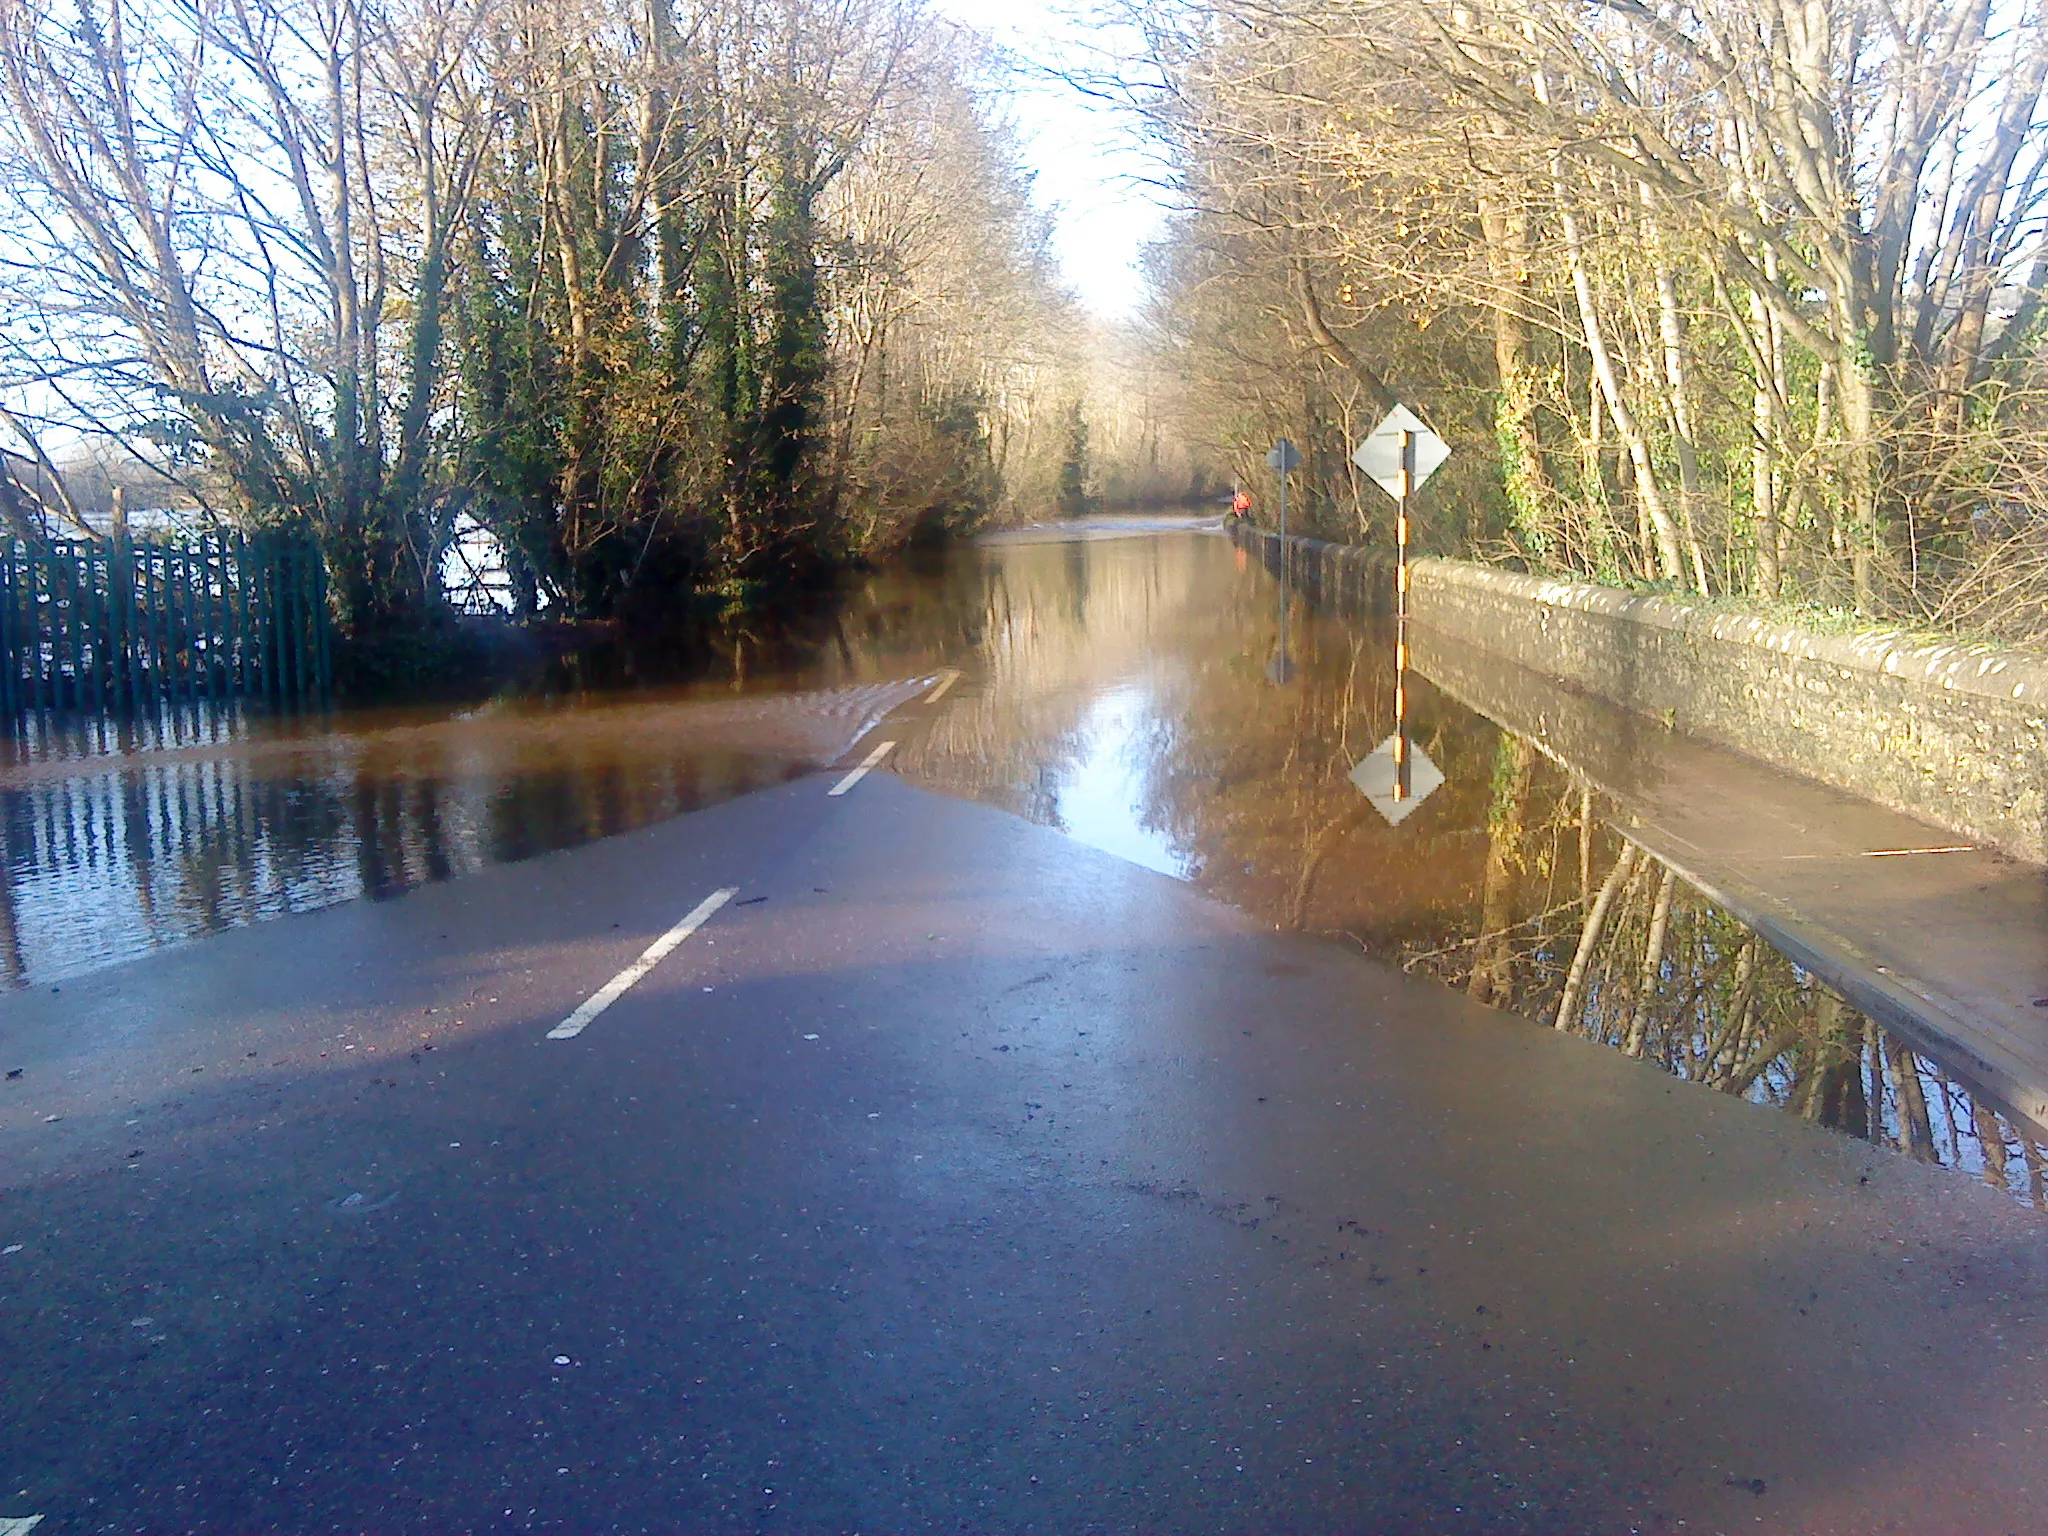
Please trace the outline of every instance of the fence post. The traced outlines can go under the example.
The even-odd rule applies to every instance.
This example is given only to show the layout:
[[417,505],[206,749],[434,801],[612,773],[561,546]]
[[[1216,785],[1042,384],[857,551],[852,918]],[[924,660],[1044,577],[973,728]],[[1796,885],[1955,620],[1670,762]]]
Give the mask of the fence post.
[[68,553],[54,544],[45,544],[48,573],[48,610],[50,645],[49,676],[53,711],[60,712],[70,708],[71,670],[69,656],[71,638],[70,619]]
[[113,504],[107,555],[106,609],[108,686],[112,709],[123,712],[132,698],[127,639],[129,605],[126,575],[128,535],[125,486],[116,485],[113,490]]
[[238,694],[246,694],[250,686],[248,586],[249,576],[248,540],[246,534],[237,530],[231,547],[233,551],[234,590],[231,596],[234,639],[231,654],[234,684]]
[[90,644],[89,699],[90,707],[95,715],[102,715],[105,709],[104,656],[107,629],[104,610],[104,589],[100,574],[106,557],[102,541],[94,540],[85,544],[85,572],[84,589],[87,595],[88,639]]
[[323,707],[331,705],[333,692],[333,674],[331,648],[331,614],[324,561],[315,543],[312,568],[317,647],[316,656],[320,698]]
[[288,536],[280,538],[278,554],[278,575],[281,614],[280,639],[281,703],[296,708],[298,700],[297,671],[299,627],[296,549],[296,542]]
[[29,676],[33,708],[39,711],[47,707],[49,682],[43,659],[43,637],[46,628],[42,603],[42,588],[44,577],[40,553],[32,548],[27,551],[29,624],[28,629],[31,654]]
[[145,690],[138,699],[138,705],[160,704],[162,689],[160,598],[154,549],[145,543],[137,549],[137,576],[136,593],[139,620],[141,661],[145,669]]
[[59,709],[69,709],[75,706],[75,597],[70,545],[50,545],[52,653],[51,662],[52,680]]
[[207,536],[210,552],[208,564],[208,697],[214,699],[222,698],[227,692],[227,680],[223,672],[225,630],[227,626],[226,548],[223,538],[217,530]]
[[175,610],[177,618],[177,665],[179,694],[182,704],[189,709],[197,700],[197,669],[199,658],[197,647],[195,567],[193,552],[188,546],[176,555],[178,575]]
[[212,640],[212,568],[209,546],[210,536],[202,531],[192,552],[191,565],[194,595],[193,662],[195,699],[210,701],[213,697],[212,676],[213,651]]
[[316,683],[316,633],[317,613],[313,599],[316,558],[309,540],[301,539],[298,550],[300,623],[299,628],[299,703],[302,710],[310,706]]
[[105,715],[151,713],[159,727],[182,739],[181,713],[215,701],[254,695],[280,708],[303,708],[330,700],[333,680],[326,572],[314,541],[278,530],[214,530],[185,545],[139,542],[131,536],[124,499],[117,488],[110,535],[37,544],[0,534],[0,728],[43,712],[73,710]]
[[80,540],[71,542],[65,564],[65,573],[68,595],[66,608],[67,646],[69,661],[68,689],[72,709],[82,711],[87,707],[86,664],[88,639],[86,589],[91,551],[90,543]]
[[169,545],[159,546],[162,577],[159,604],[164,641],[165,679],[161,690],[173,728],[173,738],[182,740],[181,713],[183,703],[183,668],[181,664],[183,635],[182,592],[180,562],[176,552]]
[[284,704],[286,674],[284,670],[286,619],[281,565],[282,553],[280,537],[273,531],[265,534],[265,579],[267,607],[269,696],[274,708]]
[[17,588],[15,577],[16,542],[10,536],[0,551],[0,710],[4,710],[11,726],[18,704],[18,660],[15,615]]

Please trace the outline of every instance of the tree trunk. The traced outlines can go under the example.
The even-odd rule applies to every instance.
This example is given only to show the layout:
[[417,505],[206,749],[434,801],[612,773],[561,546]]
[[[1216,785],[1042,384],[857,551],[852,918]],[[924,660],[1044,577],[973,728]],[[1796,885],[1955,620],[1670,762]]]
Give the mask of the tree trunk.
[[[1843,431],[1841,473],[1854,601],[1859,616],[1878,617],[1882,609],[1882,559],[1885,543],[1880,496],[1880,460],[1875,365],[1865,352],[1853,350],[1845,352],[1837,369],[1835,380]],[[1851,320],[1845,316],[1843,323],[1847,331]]]
[[1503,483],[1520,525],[1541,540],[1548,539],[1557,493],[1538,432],[1535,405],[1535,373],[1529,359],[1529,327],[1525,317],[1530,259],[1527,215],[1482,197],[1480,210],[1494,293],[1489,305],[1497,381],[1495,420],[1497,444],[1502,457]]
[[1577,827],[1577,845],[1580,904],[1584,909],[1593,897],[1592,877],[1594,820],[1593,805],[1593,793],[1590,781],[1581,781]]
[[1640,1059],[1644,1053],[1663,963],[1675,885],[1675,874],[1666,868],[1661,875],[1650,917],[1631,1019],[1624,1046],[1626,1055]]
[[1737,958],[1735,979],[1724,1022],[1709,1042],[1702,1058],[1701,1075],[1702,1081],[1715,1082],[1724,1078],[1734,1065],[1734,1055],[1745,1037],[1753,1009],[1759,939],[1751,933],[1745,938]]
[[1489,819],[1489,848],[1483,881],[1481,921],[1467,993],[1477,1001],[1506,1008],[1513,998],[1514,966],[1511,939],[1513,909],[1535,754],[1533,747],[1519,735],[1503,734],[1496,759],[1492,813]]
[[[1662,232],[1655,220],[1645,217],[1645,233],[1655,257],[1655,282],[1658,304],[1658,331],[1680,481],[1680,524],[1696,587],[1703,596],[1710,591],[1707,572],[1697,532],[1701,499],[1700,471],[1685,355],[1685,329],[1679,305],[1675,272],[1665,254]],[[1649,188],[1638,186],[1646,209],[1649,204]]]
[[2005,1139],[2005,1130],[1996,1113],[1972,1097],[1973,1120],[1984,1159],[1983,1179],[1986,1184],[2003,1192],[2007,1190],[2007,1169],[2009,1154]]
[[[1964,395],[1979,378],[1984,334],[1991,302],[1998,287],[1999,221],[2014,164],[2028,136],[2044,84],[2048,82],[2048,49],[2036,48],[2029,53],[2019,78],[2009,88],[1989,150],[1969,200],[1968,233],[1959,254],[1957,277],[1961,291],[1946,351],[1945,382],[1955,402],[1955,426],[1962,427],[1967,406]],[[2034,3],[2019,25],[2037,30],[2044,24],[2043,5]]]
[[1887,1037],[1886,1054],[1897,1107],[1901,1150],[1914,1159],[1930,1163],[1938,1161],[1930,1117],[1918,1071],[1918,1063],[1909,1047],[1897,1040]]
[[1781,533],[1780,484],[1776,460],[1783,450],[1782,414],[1779,405],[1783,376],[1783,330],[1763,296],[1752,290],[1750,297],[1751,328],[1765,363],[1759,370],[1752,396],[1751,488],[1754,519],[1754,580],[1758,595],[1775,599],[1780,593],[1781,572],[1778,548]]
[[1307,259],[1296,255],[1288,263],[1289,281],[1306,329],[1319,348],[1359,383],[1382,413],[1400,402],[1392,389],[1328,324],[1310,275]]
[[1801,1027],[1797,1021],[1783,1024],[1756,1048],[1746,1063],[1720,1085],[1723,1091],[1734,1097],[1744,1097],[1764,1071],[1800,1039]]
[[1289,902],[1286,926],[1290,931],[1300,931],[1305,925],[1316,880],[1324,863],[1346,835],[1356,828],[1372,813],[1369,805],[1347,808],[1324,826],[1312,841]]
[[1665,505],[1655,477],[1649,446],[1623,394],[1592,292],[1590,277],[1585,265],[1583,237],[1576,217],[1567,209],[1559,213],[1570,261],[1572,284],[1584,338],[1604,403],[1630,458],[1639,504],[1652,529],[1660,576],[1667,580],[1682,584],[1686,577],[1678,530]]
[[1642,856],[1639,848],[1634,843],[1624,843],[1616,862],[1606,878],[1584,922],[1554,1019],[1554,1028],[1564,1030],[1576,1027],[1591,961],[1610,917],[1617,897],[1627,884]]
[[1868,1135],[1868,1118],[1860,1059],[1863,1033],[1858,1018],[1832,993],[1820,988],[1814,1009],[1818,1031],[1813,1046],[1814,1075],[1805,1110],[1806,1117],[1826,1127],[1860,1137]]

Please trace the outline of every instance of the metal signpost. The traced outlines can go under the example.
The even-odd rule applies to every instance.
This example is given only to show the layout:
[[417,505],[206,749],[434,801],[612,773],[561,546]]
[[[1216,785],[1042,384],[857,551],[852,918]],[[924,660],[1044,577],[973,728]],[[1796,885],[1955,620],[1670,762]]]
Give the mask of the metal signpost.
[[1291,675],[1291,661],[1288,642],[1289,577],[1291,562],[1286,530],[1287,490],[1288,475],[1302,463],[1300,451],[1285,437],[1278,439],[1266,455],[1266,461],[1279,475],[1279,505],[1278,522],[1280,561],[1279,584],[1279,649],[1268,674],[1275,683],[1285,683]]
[[1355,766],[1349,778],[1395,826],[1444,781],[1440,771],[1408,738],[1407,709],[1410,526],[1408,500],[1449,456],[1449,446],[1403,405],[1396,405],[1352,454],[1354,464],[1397,500],[1397,564],[1395,732],[1372,754]]

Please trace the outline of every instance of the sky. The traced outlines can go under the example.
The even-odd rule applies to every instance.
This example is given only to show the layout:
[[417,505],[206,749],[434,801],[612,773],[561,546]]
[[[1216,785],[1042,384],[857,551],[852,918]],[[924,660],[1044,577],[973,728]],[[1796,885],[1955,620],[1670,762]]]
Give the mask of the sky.
[[[1133,143],[1129,127],[1115,109],[1058,82],[1025,78],[1017,82],[1013,113],[1025,134],[1026,160],[1034,172],[1037,201],[1055,216],[1054,252],[1068,284],[1091,311],[1107,321],[1131,317],[1143,297],[1143,281],[1137,264],[1142,246],[1161,232],[1164,211],[1147,189],[1134,180],[1147,174],[1150,163]],[[1047,0],[935,0],[936,8],[1029,60],[1054,62],[1084,57],[1090,30],[1062,14],[1062,7]]]

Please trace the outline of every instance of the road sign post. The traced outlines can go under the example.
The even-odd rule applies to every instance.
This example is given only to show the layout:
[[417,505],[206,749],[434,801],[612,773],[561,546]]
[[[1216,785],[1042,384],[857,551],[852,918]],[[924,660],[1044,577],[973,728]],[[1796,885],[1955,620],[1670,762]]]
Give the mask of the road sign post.
[[[1395,825],[1442,781],[1441,775],[1411,743],[1408,728],[1408,696],[1410,572],[1410,498],[1449,456],[1449,446],[1404,406],[1396,405],[1353,453],[1353,462],[1397,501],[1395,730],[1385,743],[1353,770],[1352,780]],[[1387,753],[1391,770],[1382,791],[1381,770],[1375,761]],[[1427,782],[1417,780],[1416,758],[1427,768]]]
[[1397,643],[1395,705],[1396,715],[1395,756],[1396,776],[1392,795],[1397,802],[1406,800],[1411,792],[1412,780],[1408,749],[1406,679],[1408,656],[1409,568],[1408,564],[1409,538],[1408,500],[1412,490],[1415,461],[1414,433],[1405,429],[1401,433],[1400,491],[1397,514]]
[[1288,476],[1302,461],[1300,452],[1290,440],[1284,437],[1277,440],[1266,455],[1266,462],[1277,472],[1279,479],[1279,535],[1281,542],[1283,565],[1283,584],[1285,578],[1287,490]]
[[1266,454],[1266,462],[1277,471],[1279,479],[1278,530],[1280,557],[1279,582],[1279,647],[1273,670],[1273,681],[1286,682],[1291,674],[1288,633],[1289,579],[1291,571],[1291,556],[1286,533],[1288,476],[1301,462],[1300,452],[1289,439],[1281,437]]

